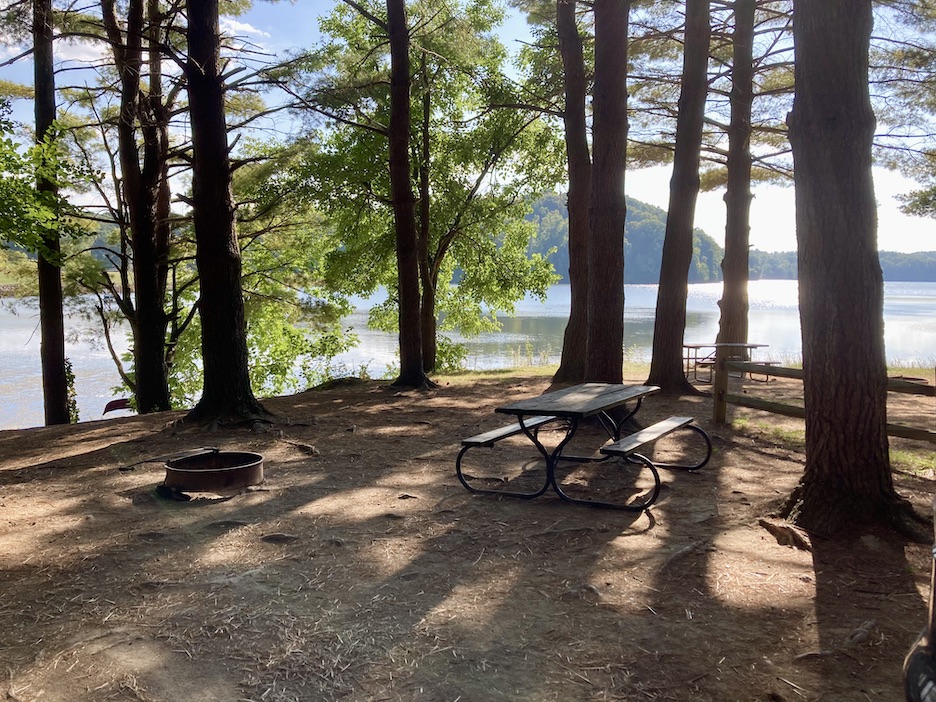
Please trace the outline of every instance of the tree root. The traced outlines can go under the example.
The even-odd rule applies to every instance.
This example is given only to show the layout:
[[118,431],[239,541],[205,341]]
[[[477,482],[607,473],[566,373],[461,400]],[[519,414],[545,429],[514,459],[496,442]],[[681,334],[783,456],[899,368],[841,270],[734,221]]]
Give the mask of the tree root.
[[932,519],[916,512],[910,502],[895,493],[881,503],[848,508],[834,498],[829,499],[818,514],[804,510],[803,486],[799,485],[776,515],[812,535],[831,540],[847,537],[856,530],[864,530],[872,521],[888,527],[901,536],[915,543],[928,544],[934,540]]
[[392,383],[390,387],[396,390],[417,390],[424,391],[439,388],[439,384],[433,381],[427,376],[423,374],[421,381],[412,385],[401,378],[399,378]]
[[272,425],[275,415],[264,408],[261,404],[257,403],[254,407],[226,408],[208,408],[197,405],[178,423],[202,427],[213,431],[223,428],[235,428],[245,426],[252,428],[259,424]]
[[787,523],[772,521],[763,518],[758,520],[758,524],[765,529],[777,540],[778,544],[792,547],[801,550],[812,552],[812,547],[807,535],[804,535],[799,528]]
[[889,515],[889,524],[895,531],[914,543],[927,544],[932,543],[934,539],[933,523],[931,518],[917,512],[908,501],[900,499]]

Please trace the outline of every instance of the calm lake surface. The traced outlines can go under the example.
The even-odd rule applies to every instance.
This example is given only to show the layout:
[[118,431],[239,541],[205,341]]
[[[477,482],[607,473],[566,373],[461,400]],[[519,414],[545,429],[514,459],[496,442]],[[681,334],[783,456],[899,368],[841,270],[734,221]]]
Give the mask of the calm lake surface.
[[[546,303],[530,298],[518,304],[515,318],[501,318],[502,330],[465,341],[469,346],[468,368],[487,369],[529,365],[558,364],[569,305],[569,286],[562,285],[551,288]],[[4,399],[0,409],[0,430],[43,425],[38,319],[34,311],[22,309],[18,315],[0,307],[0,390]],[[889,283],[885,284],[885,342],[888,361],[891,365],[932,366],[936,363],[936,283]],[[750,341],[770,345],[757,356],[785,362],[801,360],[801,348],[796,281],[751,281]],[[85,342],[73,341],[67,344],[67,353],[74,367],[80,417],[83,421],[99,419],[106,403],[117,395],[118,376],[108,353]],[[362,342],[357,348],[334,359],[341,374],[357,374],[363,366],[371,377],[380,377],[396,359],[396,335],[366,330],[366,309],[361,309],[348,320]],[[627,286],[625,290],[625,356],[632,361],[650,361],[657,285]],[[712,342],[717,334],[721,283],[691,285],[687,305],[686,343]],[[69,330],[73,331],[83,323],[72,319]]]

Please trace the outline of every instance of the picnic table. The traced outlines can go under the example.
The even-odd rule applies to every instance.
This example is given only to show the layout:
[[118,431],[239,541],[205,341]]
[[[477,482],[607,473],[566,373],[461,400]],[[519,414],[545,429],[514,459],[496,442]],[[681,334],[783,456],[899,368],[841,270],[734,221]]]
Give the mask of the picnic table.
[[[640,409],[644,398],[660,391],[657,386],[604,383],[583,383],[535,397],[520,400],[497,407],[494,412],[516,416],[516,423],[486,432],[464,440],[456,461],[456,474],[461,483],[471,492],[496,494],[524,498],[538,497],[551,488],[563,500],[586,505],[640,511],[647,509],[657,498],[660,488],[659,467],[693,470],[703,467],[711,456],[711,442],[706,433],[693,423],[693,417],[673,417],[627,435],[624,430]],[[471,448],[492,447],[500,440],[518,434],[525,435],[543,457],[546,467],[544,483],[535,490],[523,492],[475,486],[462,469],[463,458]],[[647,467],[653,478],[653,486],[640,498],[626,505],[571,496],[564,490],[556,474],[557,465],[562,461],[591,463],[606,461],[614,457],[623,458],[627,463]],[[683,427],[703,436],[707,453],[699,463],[685,465],[654,463],[639,449]],[[569,455],[563,451],[576,435],[584,420],[595,416],[607,435],[607,441],[598,448],[598,455],[586,456]],[[560,438],[550,449],[539,438],[540,430],[547,425],[558,430]],[[631,409],[612,412],[632,402]]]
[[[693,380],[705,383],[712,382],[711,370],[715,363],[716,355],[719,349],[726,349],[731,359],[738,360],[750,360],[752,350],[766,348],[768,344],[739,342],[714,342],[710,343],[683,343],[683,357],[685,365],[685,374],[688,381],[691,371]],[[710,371],[708,377],[700,379],[698,372],[700,368],[706,368]]]

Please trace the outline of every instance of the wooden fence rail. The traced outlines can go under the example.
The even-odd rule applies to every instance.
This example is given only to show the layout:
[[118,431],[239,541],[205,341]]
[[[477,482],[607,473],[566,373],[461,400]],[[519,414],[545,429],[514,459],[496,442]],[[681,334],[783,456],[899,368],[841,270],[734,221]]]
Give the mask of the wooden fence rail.
[[[729,393],[727,381],[729,372],[751,373],[803,380],[803,369],[793,368],[723,358],[716,359],[713,381],[714,398],[713,409],[713,421],[726,424],[728,404],[804,419],[806,413],[803,407],[781,403],[750,396]],[[908,394],[913,394],[936,397],[936,386],[899,378],[889,378],[887,391]],[[896,424],[887,423],[887,433],[891,436],[936,443],[936,432],[924,429]]]

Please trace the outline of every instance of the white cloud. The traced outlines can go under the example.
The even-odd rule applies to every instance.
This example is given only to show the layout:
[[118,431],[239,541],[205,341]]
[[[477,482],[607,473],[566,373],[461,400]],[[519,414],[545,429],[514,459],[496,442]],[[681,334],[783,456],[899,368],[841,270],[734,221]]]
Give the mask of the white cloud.
[[222,17],[220,23],[221,32],[227,36],[250,36],[266,38],[270,38],[270,33],[257,28],[251,24],[239,21],[229,17]]
[[0,45],[0,61],[6,60],[23,52],[23,47],[10,46],[6,46]]
[[57,64],[77,63],[87,65],[94,65],[99,64],[108,59],[106,45],[102,42],[92,42],[83,40],[75,42],[71,41],[59,41],[54,44],[54,58]]

